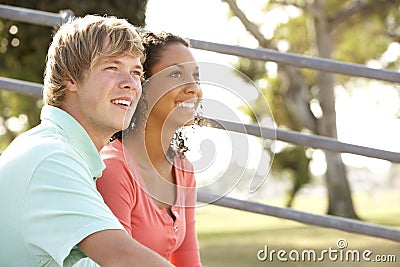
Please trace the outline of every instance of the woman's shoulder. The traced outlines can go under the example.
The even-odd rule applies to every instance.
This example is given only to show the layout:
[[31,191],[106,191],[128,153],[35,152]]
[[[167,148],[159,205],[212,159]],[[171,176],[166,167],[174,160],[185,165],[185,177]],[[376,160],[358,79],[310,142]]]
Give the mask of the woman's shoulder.
[[100,154],[103,160],[105,160],[114,159],[119,160],[123,158],[123,156],[122,156],[124,152],[123,145],[118,139],[115,139],[107,144],[100,150]]
[[174,167],[184,172],[194,173],[193,165],[185,156],[181,155],[175,155],[174,158]]

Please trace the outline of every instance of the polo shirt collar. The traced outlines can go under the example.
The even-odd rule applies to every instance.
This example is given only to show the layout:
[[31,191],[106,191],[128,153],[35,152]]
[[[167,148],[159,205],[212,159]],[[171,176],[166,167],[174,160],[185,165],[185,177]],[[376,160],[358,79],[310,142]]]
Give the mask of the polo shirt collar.
[[92,177],[96,178],[100,177],[105,167],[104,163],[92,140],[82,126],[69,114],[63,110],[59,108],[52,106],[48,105],[44,105],[42,109],[40,119],[41,117],[42,123],[48,121],[56,125],[62,129],[66,137],[70,139],[76,148],[82,155],[86,161],[89,167]]

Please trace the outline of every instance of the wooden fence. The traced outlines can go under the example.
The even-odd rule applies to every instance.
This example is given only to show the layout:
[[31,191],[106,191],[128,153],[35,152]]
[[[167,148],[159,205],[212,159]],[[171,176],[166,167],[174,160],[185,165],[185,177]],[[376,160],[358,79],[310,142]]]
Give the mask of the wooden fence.
[[[400,230],[393,228],[363,222],[336,216],[319,215],[298,211],[288,208],[276,207],[255,202],[241,200],[220,195],[216,195],[206,192],[198,191],[198,201],[240,210],[282,218],[307,224],[330,228],[371,236],[377,237],[400,242]],[[267,49],[253,49],[237,46],[221,44],[191,39],[191,44],[194,48],[258,60],[267,61],[272,61],[315,70],[374,79],[396,83],[400,82],[400,73],[389,70],[368,68],[362,65],[342,62],[323,58],[311,57],[289,53],[283,53]],[[267,139],[278,140],[298,145],[324,149],[342,153],[349,153],[386,160],[396,163],[400,163],[400,153],[377,149],[340,142],[336,139],[312,135],[308,135],[297,132],[250,125],[245,125],[234,122],[205,118],[203,122],[204,126],[212,127],[256,136]],[[53,13],[5,5],[0,5],[0,18],[52,27],[61,24],[73,16],[73,12],[69,10]],[[33,96],[41,96],[43,85],[31,82],[12,79],[5,77],[0,77],[0,90],[7,90]]]

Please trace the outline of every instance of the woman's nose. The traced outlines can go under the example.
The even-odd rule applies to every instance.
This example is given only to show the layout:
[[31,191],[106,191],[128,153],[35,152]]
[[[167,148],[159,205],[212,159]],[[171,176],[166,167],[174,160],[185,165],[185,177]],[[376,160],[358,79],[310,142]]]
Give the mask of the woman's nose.
[[184,90],[185,90],[185,93],[189,94],[193,94],[197,95],[198,98],[201,98],[202,96],[202,91],[200,87],[200,83],[196,80],[193,79],[191,82],[187,83]]

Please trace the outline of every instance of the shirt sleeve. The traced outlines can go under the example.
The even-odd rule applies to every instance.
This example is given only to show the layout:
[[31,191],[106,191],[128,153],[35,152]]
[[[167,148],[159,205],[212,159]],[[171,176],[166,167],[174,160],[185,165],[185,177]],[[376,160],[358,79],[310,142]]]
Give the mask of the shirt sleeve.
[[88,167],[83,159],[77,153],[62,151],[53,153],[41,162],[32,177],[26,197],[24,211],[24,229],[27,243],[35,254],[49,254],[61,267],[67,261],[73,248],[86,237],[98,231],[109,229],[124,229],[104,202],[96,189],[94,178],[90,174]]
[[196,200],[197,196],[196,191],[196,182],[193,173],[191,163],[190,165],[187,161],[181,171],[184,172],[185,182],[188,186],[184,189],[186,193],[186,202],[187,204],[185,208],[186,226],[186,233],[183,242],[179,248],[172,254],[170,259],[171,263],[178,267],[189,266],[197,267],[201,266],[199,248],[197,234],[196,230],[195,213]]
[[132,235],[131,218],[133,208],[135,204],[135,190],[130,172],[124,162],[120,159],[113,157],[104,160],[107,168],[104,170],[101,178],[97,180],[97,187],[105,202],[119,220],[131,237]]

